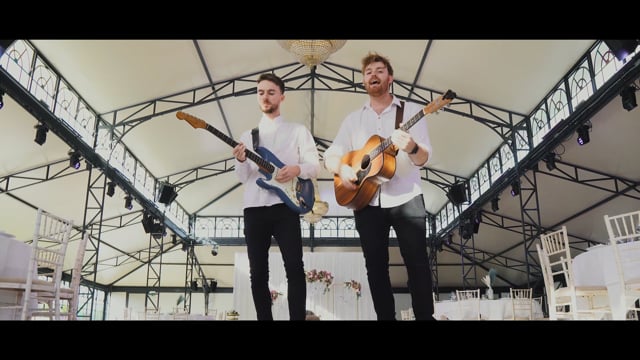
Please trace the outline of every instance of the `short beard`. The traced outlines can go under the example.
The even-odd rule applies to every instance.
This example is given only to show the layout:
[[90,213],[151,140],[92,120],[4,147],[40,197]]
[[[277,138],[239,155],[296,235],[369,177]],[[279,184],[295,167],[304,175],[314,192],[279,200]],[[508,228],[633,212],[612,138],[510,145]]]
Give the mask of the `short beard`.
[[271,114],[277,111],[278,110],[278,106],[272,104],[268,104],[271,106],[265,108],[261,107],[261,111],[266,114]]

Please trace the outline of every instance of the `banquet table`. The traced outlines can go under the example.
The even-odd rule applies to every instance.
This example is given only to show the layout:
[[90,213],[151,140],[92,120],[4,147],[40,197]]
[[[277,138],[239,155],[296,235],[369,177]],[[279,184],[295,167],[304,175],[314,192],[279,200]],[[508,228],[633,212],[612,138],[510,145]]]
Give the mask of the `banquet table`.
[[[480,309],[481,319],[486,320],[498,320],[511,319],[513,312],[511,298],[501,298],[496,300],[480,299]],[[436,320],[460,320],[459,316],[458,305],[456,301],[446,300],[435,302],[434,307],[435,311],[434,316]],[[542,319],[544,316],[541,305],[538,301],[533,301],[533,319]]]
[[[606,286],[608,294],[609,303],[612,311],[612,319],[617,320],[626,320],[626,301],[635,301],[635,299],[626,299],[622,296],[623,292],[623,288],[617,270],[614,252],[612,245],[597,245],[589,248],[586,252],[579,254],[574,257],[572,265],[574,274],[574,282],[576,286]],[[639,254],[640,252],[631,250],[637,249],[640,245],[640,241],[635,241],[619,244],[617,244],[621,253],[627,252],[635,254]],[[625,268],[625,278],[636,277],[640,276],[640,268]]]
[[[31,254],[31,246],[17,239],[11,235],[0,231],[0,279],[26,279],[27,275],[29,262]],[[0,306],[13,305],[19,305],[21,302],[21,291],[7,290],[0,290]],[[14,320],[19,315],[19,311],[14,309],[4,309],[0,308],[0,320]]]

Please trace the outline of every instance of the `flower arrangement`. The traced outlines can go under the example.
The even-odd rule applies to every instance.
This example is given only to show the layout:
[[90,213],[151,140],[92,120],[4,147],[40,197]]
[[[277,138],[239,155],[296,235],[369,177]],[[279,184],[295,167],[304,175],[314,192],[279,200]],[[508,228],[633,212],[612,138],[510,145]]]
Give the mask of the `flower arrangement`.
[[487,297],[490,299],[494,298],[493,297],[493,291],[492,287],[495,283],[496,271],[492,267],[489,271],[489,273],[482,278],[482,282],[488,287],[487,293]]
[[282,295],[284,294],[275,290],[271,290],[270,292],[271,296],[272,304],[275,302],[280,295]]
[[355,280],[352,279],[351,281],[344,282],[345,287],[350,288],[354,290],[358,299],[361,297],[361,284]]
[[235,310],[231,310],[226,312],[226,319],[229,320],[239,320],[239,313]]
[[323,293],[326,293],[329,289],[333,282],[334,276],[330,272],[323,270],[319,270],[313,269],[306,272],[306,281],[310,283],[318,282],[323,283],[325,287]]

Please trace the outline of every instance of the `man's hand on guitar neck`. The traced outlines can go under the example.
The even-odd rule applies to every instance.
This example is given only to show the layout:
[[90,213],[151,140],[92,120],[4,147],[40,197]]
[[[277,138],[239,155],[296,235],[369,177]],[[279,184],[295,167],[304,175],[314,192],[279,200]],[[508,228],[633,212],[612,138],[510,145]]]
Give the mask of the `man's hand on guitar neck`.
[[242,162],[246,161],[246,148],[244,144],[242,143],[238,143],[233,149],[232,154],[238,161],[242,163]]

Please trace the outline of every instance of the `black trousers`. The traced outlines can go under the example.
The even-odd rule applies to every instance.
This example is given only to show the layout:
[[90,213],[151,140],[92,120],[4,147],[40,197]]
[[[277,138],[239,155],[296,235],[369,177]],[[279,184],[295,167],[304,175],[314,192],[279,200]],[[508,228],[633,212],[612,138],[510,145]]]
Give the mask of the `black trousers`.
[[244,210],[245,233],[250,270],[251,291],[258,320],[273,320],[271,295],[268,283],[269,279],[269,264],[268,260],[272,237],[276,240],[282,255],[288,286],[287,295],[290,320],[304,320],[306,313],[306,280],[304,270],[300,218],[299,214],[295,212],[282,203],[274,206],[248,208]]
[[389,274],[389,236],[391,225],[397,234],[400,251],[405,264],[408,276],[408,286],[411,295],[413,311],[417,320],[433,320],[434,307],[432,293],[432,280],[427,251],[426,234],[426,214],[422,194],[403,205],[391,208],[382,208],[378,206],[369,206],[354,212],[356,227],[360,237],[371,294],[378,320],[396,320],[394,297]]

